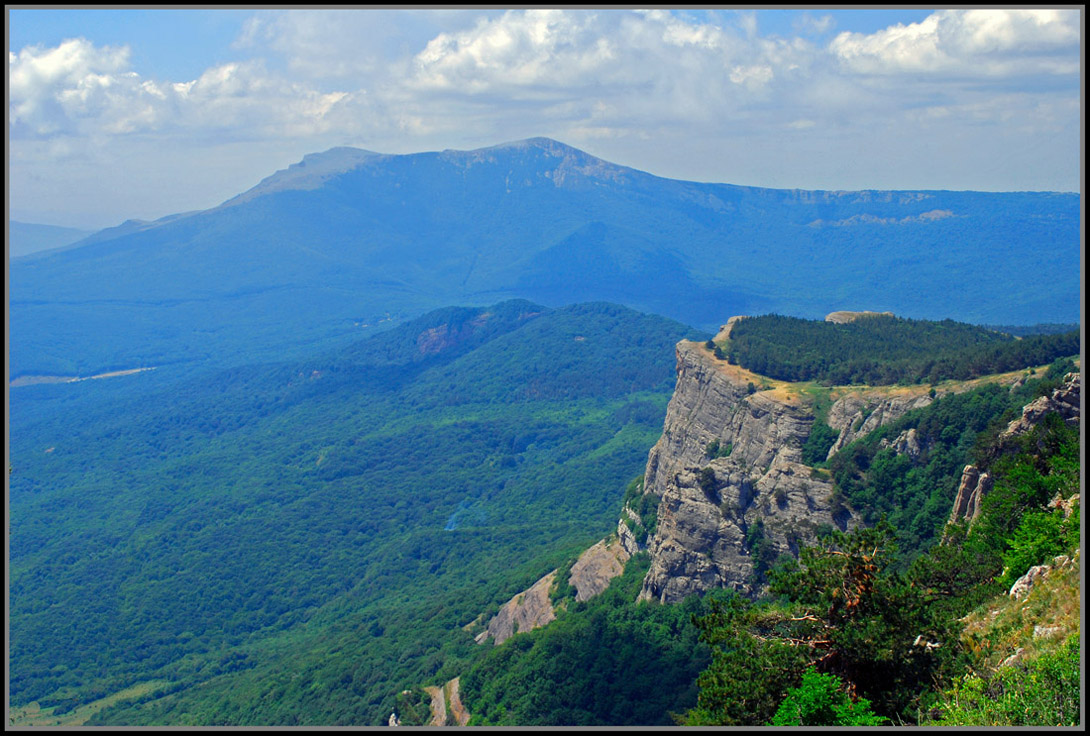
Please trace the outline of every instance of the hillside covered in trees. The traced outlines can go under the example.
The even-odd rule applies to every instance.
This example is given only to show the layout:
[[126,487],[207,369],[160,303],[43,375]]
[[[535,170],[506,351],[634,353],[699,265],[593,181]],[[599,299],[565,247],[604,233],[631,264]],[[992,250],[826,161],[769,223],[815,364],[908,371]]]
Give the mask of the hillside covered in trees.
[[735,323],[722,350],[728,361],[760,374],[783,381],[817,381],[828,385],[917,383],[967,379],[1049,363],[1058,358],[1080,353],[1080,337],[1077,329],[1051,334],[1037,334],[1020,338],[973,325],[948,320],[938,321],[913,320],[878,314],[862,316],[843,324],[776,315],[743,318]]
[[[826,529],[817,545],[768,563],[769,595],[750,599],[724,589],[669,605],[635,600],[648,560],[637,554],[607,591],[586,602],[559,588],[557,621],[494,646],[474,643],[473,629],[512,595],[616,527],[618,501],[658,435],[672,384],[673,344],[696,335],[682,325],[604,303],[553,309],[515,300],[484,309],[444,309],[323,357],[236,369],[124,402],[105,384],[99,401],[75,400],[65,384],[22,387],[11,479],[11,690],[16,706],[62,719],[87,712],[86,725],[382,725],[410,694],[460,675],[472,725],[1072,724],[1079,712],[1078,591],[1078,502],[1056,507],[1079,489],[1079,432],[1053,417],[1013,443],[999,438],[1024,405],[1055,390],[1075,364],[1062,358],[1010,389],[990,385],[942,396],[815,464],[864,523],[856,532]],[[959,471],[970,462],[992,473],[996,485],[975,522],[944,527]],[[1005,593],[1023,572],[1064,555],[1072,561],[1015,609]],[[910,456],[892,450],[889,440],[914,430],[922,451]],[[81,407],[82,426],[65,421],[71,406]]]

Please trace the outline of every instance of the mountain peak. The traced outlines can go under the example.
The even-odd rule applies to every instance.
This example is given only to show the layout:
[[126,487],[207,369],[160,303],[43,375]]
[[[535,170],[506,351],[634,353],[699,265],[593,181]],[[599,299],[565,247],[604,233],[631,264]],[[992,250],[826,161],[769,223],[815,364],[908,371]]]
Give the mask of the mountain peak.
[[480,164],[498,164],[502,166],[520,167],[532,161],[539,170],[538,175],[551,179],[556,186],[566,186],[578,181],[609,181],[619,184],[626,183],[633,176],[650,176],[636,170],[604,160],[572,146],[547,137],[533,137],[470,150],[445,150],[438,154],[440,159],[461,166],[468,167]]
[[552,151],[562,150],[583,153],[585,152],[551,138],[538,136],[514,141],[510,141],[478,150],[524,149],[531,148]]
[[364,149],[343,146],[329,149],[323,152],[306,154],[300,162],[291,165],[286,169],[280,170],[264,179],[251,189],[225,202],[220,206],[233,206],[273,192],[288,190],[303,190],[316,189],[328,179],[351,170],[366,162],[385,157],[385,155]]
[[577,156],[592,160],[600,160],[595,157],[577,148],[553,139],[545,137],[533,137],[514,141],[464,152],[468,154],[495,153],[507,151],[541,151],[556,157],[562,157]]

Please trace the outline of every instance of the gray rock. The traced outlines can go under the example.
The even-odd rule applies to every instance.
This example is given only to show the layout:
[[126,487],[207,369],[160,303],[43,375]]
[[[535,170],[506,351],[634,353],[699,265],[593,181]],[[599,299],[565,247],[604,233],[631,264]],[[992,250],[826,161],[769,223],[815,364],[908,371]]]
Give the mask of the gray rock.
[[602,540],[584,552],[572,566],[570,573],[569,582],[576,590],[575,600],[579,602],[587,600],[599,594],[607,588],[611,580],[623,572],[625,563],[631,557],[621,540]]
[[[721,586],[752,594],[753,561],[746,543],[746,532],[761,519],[765,538],[777,555],[785,552],[797,555],[799,545],[816,542],[816,529],[823,524],[846,527],[855,523],[848,508],[834,514],[829,479],[801,463],[801,451],[815,418],[805,402],[782,399],[771,391],[748,392],[752,375],[714,359],[699,343],[682,342],[678,347],[678,383],[668,409],[663,435],[648,456],[644,491],[660,496],[657,531],[647,542],[652,561],[639,598],[671,602]],[[707,458],[706,447],[713,440],[733,446],[729,457]],[[714,483],[701,483],[702,471],[713,473]]]
[[1000,437],[1001,441],[1006,438],[1016,437],[1031,431],[1048,413],[1057,412],[1069,426],[1078,426],[1080,419],[1081,375],[1073,372],[1064,376],[1064,383],[1049,396],[1043,396],[1026,405],[1020,418],[1011,422]]
[[549,591],[557,571],[555,570],[546,575],[525,591],[515,596],[502,606],[500,610],[488,623],[486,629],[475,637],[476,643],[483,643],[491,637],[497,645],[514,635],[540,627],[555,619],[555,612],[549,597]]
[[1032,567],[1022,576],[1015,581],[1009,592],[1009,597],[1020,600],[1025,599],[1028,595],[1034,585],[1048,575],[1051,569],[1050,565],[1040,565]]
[[1044,638],[1050,638],[1060,634],[1064,631],[1064,627],[1058,626],[1035,625],[1034,628],[1033,639]]
[[934,399],[927,393],[923,393],[921,388],[921,393],[909,393],[902,395],[889,396],[888,392],[863,390],[846,395],[833,404],[829,412],[827,424],[840,433],[830,450],[826,458],[831,458],[834,454],[853,441],[888,423],[895,421],[909,411],[929,405]]
[[1015,652],[1003,660],[1000,664],[1001,667],[1010,667],[1021,662],[1024,654],[1024,648],[1018,647]]
[[978,516],[981,510],[983,498],[989,493],[993,486],[993,480],[987,472],[982,473],[975,465],[968,465],[964,468],[948,523],[955,523],[963,521],[973,522]]

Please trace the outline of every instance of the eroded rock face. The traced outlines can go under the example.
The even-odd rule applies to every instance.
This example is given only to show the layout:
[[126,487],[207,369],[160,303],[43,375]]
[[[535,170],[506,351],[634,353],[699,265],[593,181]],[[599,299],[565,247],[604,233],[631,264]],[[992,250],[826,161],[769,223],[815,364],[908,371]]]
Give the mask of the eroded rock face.
[[626,522],[627,519],[631,519],[636,523],[640,522],[638,516],[625,506],[622,510],[622,517],[618,520],[617,534],[619,539],[619,543],[623,548],[629,558],[641,551],[641,546],[637,540],[635,535]]
[[[1024,406],[1021,417],[1011,422],[999,438],[999,446],[1030,431],[1047,415],[1053,412],[1058,413],[1069,426],[1078,426],[1080,419],[1080,389],[1081,379],[1079,373],[1069,373],[1064,378],[1064,383],[1049,396],[1042,396]],[[982,472],[974,465],[967,465],[964,469],[948,523],[965,521],[972,522],[979,516],[983,499],[992,488],[992,480],[988,473]],[[1061,497],[1053,502],[1061,506],[1065,503],[1077,502],[1078,494],[1066,502]]]
[[585,551],[572,566],[568,582],[576,589],[575,601],[581,602],[596,596],[607,588],[611,580],[623,572],[625,563],[631,556],[620,539],[608,539],[599,542]]
[[929,405],[934,399],[927,393],[916,395],[912,394],[889,396],[874,392],[860,392],[847,395],[835,402],[830,410],[827,422],[831,428],[840,432],[826,458],[830,458],[846,445],[878,428],[899,418],[909,411]]
[[882,448],[890,448],[899,455],[906,455],[914,461],[918,459],[921,454],[923,449],[920,444],[917,432],[915,428],[909,428],[892,441],[883,438],[878,445]]
[[1009,592],[1009,597],[1021,600],[1028,596],[1029,592],[1036,583],[1048,575],[1052,568],[1050,565],[1045,564],[1031,567],[1025,574],[1018,578],[1012,586]]
[[1080,419],[1081,375],[1073,372],[1065,375],[1063,384],[1049,396],[1040,397],[1024,407],[1022,417],[1010,423],[1001,436],[1001,440],[1027,433],[1032,430],[1048,413],[1057,412],[1069,426],[1078,426]]
[[[813,544],[821,527],[852,528],[856,523],[852,510],[834,492],[829,474],[802,464],[801,451],[815,420],[811,403],[802,392],[779,388],[759,390],[762,378],[715,358],[702,343],[683,341],[677,348],[677,384],[668,409],[663,435],[649,454],[644,479],[644,492],[659,496],[658,528],[645,545],[653,560],[639,597],[670,602],[717,587],[729,587],[748,595],[757,592],[751,545],[755,546],[755,524],[761,522],[766,561],[786,552],[796,556],[800,546]],[[933,402],[938,395],[970,389],[970,382],[934,391],[922,386],[851,389],[832,404],[825,421],[840,433],[828,457],[854,440]],[[960,513],[975,515],[991,480],[978,474],[964,490]],[[887,445],[915,459],[924,450],[914,429],[909,429]],[[624,519],[618,527],[622,542],[636,552],[635,540],[625,537]],[[730,448],[730,454],[709,452],[714,448]],[[729,334],[729,322],[720,334]]]
[[500,610],[487,624],[487,628],[474,638],[479,644],[490,638],[498,645],[515,634],[531,630],[544,625],[555,619],[555,613],[549,597],[549,590],[558,571],[554,570],[540,579],[526,591],[515,596],[502,606]]
[[[801,463],[801,450],[815,419],[805,402],[783,400],[773,391],[749,392],[750,376],[715,359],[702,345],[685,341],[678,345],[678,382],[668,409],[663,436],[649,454],[643,492],[659,495],[658,528],[646,544],[652,560],[639,598],[671,602],[721,586],[752,593],[754,564],[746,538],[751,526],[762,520],[765,543],[771,545],[775,556],[785,551],[796,555],[800,544],[812,544],[821,525],[852,526],[852,512],[832,498],[832,486],[826,475]],[[731,449],[727,457],[708,458],[707,448],[713,441]]]
[[881,316],[894,317],[893,312],[886,311],[882,312],[866,311],[835,311],[827,314],[824,321],[839,324],[845,324],[856,320],[862,317],[877,316]]
[[983,499],[991,490],[993,483],[991,476],[986,472],[982,472],[974,465],[968,465],[964,468],[948,523],[955,523],[963,521],[972,522],[979,516]]

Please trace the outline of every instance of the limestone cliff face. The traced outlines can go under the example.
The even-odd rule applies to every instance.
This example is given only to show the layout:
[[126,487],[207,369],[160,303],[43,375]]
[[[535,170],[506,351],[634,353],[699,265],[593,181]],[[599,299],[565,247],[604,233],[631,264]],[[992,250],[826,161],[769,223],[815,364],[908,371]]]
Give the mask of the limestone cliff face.
[[954,523],[964,520],[971,522],[976,520],[981,511],[983,498],[989,493],[993,486],[993,480],[987,472],[982,472],[974,465],[969,464],[964,467],[948,523]]
[[[491,638],[497,646],[515,634],[532,630],[548,624],[556,618],[556,611],[550,598],[550,593],[559,570],[553,570],[537,581],[529,588],[511,598],[487,623],[484,630],[475,637],[476,643],[483,643]],[[596,596],[608,587],[611,580],[623,572],[625,564],[632,554],[621,537],[612,535],[584,551],[572,565],[567,581],[575,590],[575,601],[584,601]],[[632,537],[631,530],[622,522],[618,527]],[[638,549],[638,545],[632,540],[631,549]]]
[[601,541],[586,550],[573,565],[570,572],[569,584],[576,589],[575,600],[579,602],[586,601],[604,591],[609,585],[612,579],[623,572],[625,563],[632,556],[619,538],[612,537]]
[[912,392],[890,395],[886,392],[871,391],[850,394],[843,397],[834,403],[829,413],[827,421],[830,427],[839,431],[839,436],[829,451],[828,458],[853,441],[902,416],[909,411],[929,405],[934,399],[927,393]]
[[[843,529],[852,523],[851,511],[833,499],[830,480],[801,462],[801,449],[815,420],[811,407],[804,397],[775,388],[752,391],[761,378],[718,360],[701,344],[685,341],[677,349],[677,386],[667,412],[663,435],[649,454],[643,491],[660,497],[657,531],[647,540],[652,562],[639,597],[669,602],[719,586],[751,593],[754,564],[750,547],[756,540],[750,526],[762,521],[764,544],[772,546],[772,558],[783,552],[797,553],[799,544],[812,542],[819,525],[836,525]],[[718,457],[709,457],[709,444],[718,443]]]
[[1026,405],[1023,409],[1022,417],[1011,422],[1000,439],[1015,437],[1030,431],[1048,414],[1055,412],[1070,426],[1077,427],[1080,421],[1081,395],[1081,375],[1073,372],[1065,375],[1063,384],[1052,392],[1051,396],[1043,396]]
[[[653,561],[639,597],[670,602],[717,587],[730,587],[747,595],[756,592],[754,548],[763,546],[765,563],[786,552],[796,556],[800,545],[814,544],[819,528],[831,525],[845,530],[855,524],[852,510],[835,493],[828,474],[803,464],[800,453],[816,420],[812,400],[798,386],[772,381],[717,359],[703,344],[684,341],[677,348],[677,385],[667,413],[662,437],[649,454],[643,491],[660,497],[657,531],[646,542]],[[927,386],[909,388],[841,389],[825,420],[839,435],[829,456],[855,439],[933,401]],[[920,449],[914,433],[895,440],[899,450],[918,453]]]
[[480,644],[490,638],[498,645],[515,634],[531,630],[542,626],[555,619],[555,612],[549,597],[549,591],[557,571],[554,570],[543,577],[527,590],[512,597],[488,623],[484,630],[474,638]]

